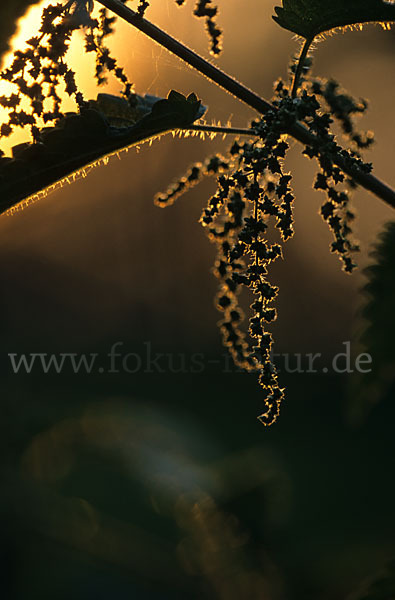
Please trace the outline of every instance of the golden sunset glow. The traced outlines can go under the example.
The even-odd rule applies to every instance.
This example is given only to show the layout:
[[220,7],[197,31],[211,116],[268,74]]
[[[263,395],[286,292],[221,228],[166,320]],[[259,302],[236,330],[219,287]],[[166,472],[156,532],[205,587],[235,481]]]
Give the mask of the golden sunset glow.
[[[17,31],[11,41],[11,50],[4,59],[3,66],[7,67],[10,63],[12,59],[12,55],[15,50],[24,48],[25,41],[34,35],[36,35],[41,23],[41,14],[43,9],[51,3],[51,0],[45,0],[41,3],[30,7],[27,12],[18,22]],[[0,82],[0,86],[4,86],[4,82]]]
[[[17,31],[10,42],[11,50],[5,56],[1,64],[2,69],[9,67],[12,62],[14,52],[19,49],[24,49],[26,40],[37,34],[40,26],[42,10],[52,2],[49,0],[45,0],[41,4],[30,7],[25,16],[18,21]],[[0,95],[7,95],[15,90],[15,86],[6,81],[0,80]],[[0,107],[0,116],[2,121],[5,111]]]
[[[117,94],[120,90],[120,84],[109,72],[107,86],[99,89],[94,75],[95,71],[95,55],[86,53],[85,48],[85,32],[76,29],[73,34],[66,57],[67,64],[75,73],[77,86],[86,99],[94,99],[100,90]],[[24,51],[27,46],[26,41],[35,36],[39,35],[43,10],[53,3],[53,0],[46,0],[31,8],[19,22],[17,32],[10,43],[11,51],[4,57],[2,68],[7,68],[12,64],[15,51],[19,50]],[[56,189],[87,175],[92,169],[100,164],[107,164],[114,151],[98,160],[96,159],[88,165],[69,174],[58,181],[27,197],[10,208],[5,214],[9,215],[19,211]],[[119,23],[118,35],[114,41],[109,40],[110,49],[116,52],[122,64],[126,64],[126,73],[128,60],[135,61],[136,53],[139,43],[143,38],[137,31],[132,29],[127,25]],[[12,155],[13,147],[30,139],[29,131],[30,127],[19,128],[14,129],[13,133],[8,137],[3,138],[1,149],[8,155]],[[75,102],[65,91],[65,85],[61,83],[57,92],[60,96],[62,104],[61,108],[64,112],[77,110]],[[14,84],[4,81],[0,81],[0,95],[9,96],[18,92],[18,87]],[[20,107],[29,114],[31,110],[30,101],[27,97],[22,97]],[[8,111],[0,106],[0,122],[8,122]],[[98,17],[99,2],[92,14],[93,18]],[[37,123],[39,127],[45,127],[45,122],[38,118]],[[34,82],[26,72],[24,76],[29,83]],[[131,46],[130,50],[123,41],[127,39]],[[120,151],[114,153],[119,157]]]
[[[128,74],[128,63],[133,60],[133,81],[136,85],[138,92],[138,81],[141,77],[143,86],[147,87],[146,79],[147,75],[145,67],[147,62],[152,61],[152,54],[148,55],[143,50],[139,49],[143,40],[147,43],[143,35],[126,24],[118,22],[117,27],[119,34],[109,41],[109,45],[115,52]],[[75,71],[77,84],[87,99],[95,98],[99,90],[94,75],[95,57],[91,54],[87,54],[84,49],[84,39],[83,32],[77,30],[73,36],[67,56],[67,61],[71,68]],[[6,68],[11,64],[14,51],[25,48],[26,41],[37,34],[40,27],[42,10],[49,5],[54,3],[53,0],[45,0],[39,4],[31,7],[19,21],[17,31],[11,41],[11,51],[3,58],[2,69]],[[8,154],[13,146],[27,140],[27,132],[19,128],[8,138],[3,139],[1,147]],[[76,111],[75,102],[66,95],[61,88],[60,92],[63,110]],[[168,11],[168,4],[164,3],[154,8],[151,13],[154,20],[160,20]],[[0,81],[0,95],[8,95],[15,92],[15,86],[5,81]],[[110,75],[105,91],[118,94],[121,86]],[[0,106],[0,123],[5,122],[8,113]],[[150,73],[148,87],[155,82],[157,76]],[[101,7],[98,3],[93,12],[93,17],[96,16]],[[23,104],[27,109],[28,103],[24,99]],[[139,72],[136,73],[136,65]],[[124,40],[128,40],[127,45]]]
[[[24,0],[0,0],[0,404],[1,446],[0,553],[2,560],[0,600],[205,600],[395,600],[395,497],[393,424],[395,419],[395,290],[394,55],[395,0]],[[372,14],[393,18],[392,31],[386,21],[364,26],[358,21]]]
[[[77,81],[83,88],[84,93],[88,98],[95,97],[97,91],[97,87],[93,77],[94,67],[94,58],[84,52],[83,43],[83,35],[78,31],[74,33],[67,57],[71,67],[76,70]],[[53,0],[44,0],[43,2],[30,8],[24,17],[19,20],[18,29],[11,41],[11,50],[5,57],[3,61],[2,68],[7,68],[12,62],[13,54],[16,50],[25,48],[27,40],[36,35],[40,27],[42,10],[49,5],[53,4]],[[2,140],[2,148],[7,154],[13,146],[21,142],[26,140],[27,133],[21,129],[16,129],[14,133],[8,138]],[[61,96],[64,110],[75,110],[75,103],[61,89]],[[0,95],[8,95],[15,92],[15,86],[5,81],[0,81]],[[0,107],[0,123],[6,119],[7,112]],[[27,102],[23,101],[24,107],[28,106]]]

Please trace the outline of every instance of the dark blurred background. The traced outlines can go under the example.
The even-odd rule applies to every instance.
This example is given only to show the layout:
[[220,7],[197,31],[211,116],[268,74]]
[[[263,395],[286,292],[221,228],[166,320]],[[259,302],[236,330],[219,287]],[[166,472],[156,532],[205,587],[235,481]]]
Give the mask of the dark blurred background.
[[[66,186],[14,216],[0,218],[1,391],[3,476],[2,497],[1,595],[8,599],[127,599],[209,598],[225,600],[339,599],[347,597],[395,556],[393,397],[391,389],[368,411],[349,395],[349,377],[332,372],[281,374],[281,382],[288,389],[279,422],[266,429],[255,420],[262,408],[256,377],[230,370],[221,346],[214,303],[216,282],[210,271],[215,253],[198,222],[202,207],[216,187],[207,180],[165,211],[154,206],[151,199],[195,161],[227,148],[231,140],[164,137],[94,170],[88,177]],[[322,197],[311,189],[315,166],[302,157],[296,143],[287,164],[294,173],[296,233],[285,249],[285,260],[273,266],[270,280],[279,285],[278,321],[273,327],[277,353],[322,353],[321,368],[350,341],[356,348],[355,333],[360,326],[357,316],[368,253],[384,223],[393,218],[391,209],[361,189],[354,195],[357,211],[356,234],[361,243],[360,269],[351,277],[342,273],[338,259],[329,253],[330,234],[318,214]],[[394,186],[393,58],[395,34],[370,25],[361,32],[338,34],[316,45],[314,74],[336,78],[357,97],[368,98],[371,107],[362,127],[375,130],[377,143],[369,154],[378,175]],[[288,58],[299,49],[298,43],[270,19],[276,2],[245,0],[241,16],[239,2],[220,2],[220,25],[225,29],[224,50],[217,64],[265,97],[270,97],[274,78],[287,76]],[[244,127],[254,113],[134,30],[121,24],[112,44],[139,92],[165,96],[170,89],[196,93],[209,108],[205,118]],[[102,361],[118,341],[117,353],[139,355],[142,365],[131,372],[76,374],[66,367],[59,375],[34,368],[30,374],[13,373],[9,353],[97,353]],[[191,17],[191,5],[179,10],[172,1],[153,2],[148,18],[208,57],[203,24]],[[79,74],[79,84],[90,98],[97,93],[77,39],[72,58]],[[147,368],[147,352],[164,354],[157,367]],[[192,368],[195,355],[203,355],[204,369]],[[111,80],[107,92],[119,93],[117,83]]]

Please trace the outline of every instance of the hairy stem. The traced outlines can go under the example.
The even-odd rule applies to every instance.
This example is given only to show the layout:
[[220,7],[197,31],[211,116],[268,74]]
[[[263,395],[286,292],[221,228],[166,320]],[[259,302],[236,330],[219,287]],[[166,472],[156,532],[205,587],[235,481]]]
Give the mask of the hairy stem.
[[207,125],[201,124],[203,125],[192,125],[181,129],[187,131],[199,131],[205,133],[217,133],[221,134],[244,135],[251,136],[258,135],[252,129],[244,128],[225,127],[221,126]]
[[[255,110],[262,114],[270,110],[276,110],[273,105],[215,66],[150,22],[117,0],[96,0],[101,4],[144,33],[159,44],[204,75],[209,79]],[[390,187],[370,173],[366,173],[355,167],[351,168],[347,165],[342,156],[338,155],[333,157],[333,162],[357,183],[381,199],[395,209],[395,191]],[[288,133],[298,141],[306,145],[314,145],[318,139],[299,123],[289,126]]]
[[298,61],[297,67],[296,69],[292,87],[292,98],[296,98],[299,85],[301,77],[303,71],[304,63],[308,53],[311,44],[313,40],[311,37],[310,39],[306,39],[303,45]]
[[225,73],[215,66],[147,20],[141,17],[135,12],[117,0],[96,0],[101,4],[134,26],[173,54],[177,56],[211,80],[251,107],[261,113],[266,112],[272,108],[271,104]]

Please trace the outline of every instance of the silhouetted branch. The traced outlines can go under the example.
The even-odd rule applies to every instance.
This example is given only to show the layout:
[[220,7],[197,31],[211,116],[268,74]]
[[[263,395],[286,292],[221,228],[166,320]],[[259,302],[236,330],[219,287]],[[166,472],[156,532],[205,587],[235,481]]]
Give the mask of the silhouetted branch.
[[[205,59],[129,8],[117,0],[96,0],[101,4],[144,33],[149,37],[204,75],[209,79],[252,108],[263,114],[270,110],[277,110],[273,105]],[[395,209],[395,190],[370,173],[366,173],[357,168],[348,166],[340,154],[333,157],[333,162],[339,167],[357,183],[380,198],[390,206]],[[298,122],[289,127],[288,133],[298,141],[305,145],[314,146],[317,142],[317,138]]]

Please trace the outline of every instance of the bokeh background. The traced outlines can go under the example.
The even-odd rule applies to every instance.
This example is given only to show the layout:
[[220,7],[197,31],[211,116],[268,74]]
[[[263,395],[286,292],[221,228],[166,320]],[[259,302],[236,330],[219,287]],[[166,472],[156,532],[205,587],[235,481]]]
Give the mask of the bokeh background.
[[[174,138],[169,135],[96,169],[86,178],[66,186],[14,216],[0,218],[1,337],[0,346],[3,479],[2,494],[1,590],[5,599],[164,599],[173,598],[334,600],[347,597],[395,556],[393,390],[367,411],[348,391],[350,377],[332,372],[281,374],[287,393],[279,422],[267,429],[255,420],[262,407],[256,377],[228,369],[216,324],[218,317],[213,302],[217,285],[211,270],[215,253],[198,222],[202,207],[216,187],[208,180],[166,210],[154,207],[152,199],[193,162],[227,148],[231,139]],[[270,279],[280,287],[278,322],[273,326],[277,353],[322,353],[322,366],[343,349],[345,340],[355,347],[364,268],[369,262],[369,252],[384,224],[393,218],[391,209],[361,189],[354,200],[358,215],[355,232],[362,245],[357,273],[345,276],[336,257],[329,253],[330,234],[318,214],[322,196],[311,189],[315,166],[301,156],[299,145],[294,145],[287,163],[294,176],[296,234],[284,249],[285,260],[273,266]],[[314,73],[338,79],[355,96],[369,99],[370,108],[362,127],[375,130],[377,143],[369,153],[377,175],[394,186],[394,33],[369,25],[362,31],[334,35],[316,46]],[[276,2],[259,0],[221,1],[219,23],[225,31],[224,50],[217,64],[266,98],[271,96],[273,79],[287,76],[288,59],[299,49],[299,43],[270,19]],[[255,113],[128,26],[120,24],[111,44],[138,92],[166,96],[171,88],[186,94],[194,91],[208,107],[206,119],[244,127]],[[171,356],[162,372],[78,373],[13,373],[8,353],[97,353],[104,358],[118,341],[122,352],[146,357],[147,348]],[[203,24],[191,16],[192,1],[180,10],[172,0],[153,1],[147,18],[209,58]],[[86,97],[96,97],[92,62],[82,54],[82,40],[77,33],[70,58]],[[36,29],[43,3],[37,3],[20,23],[11,44],[17,49]],[[28,2],[9,3],[8,24],[26,9]],[[204,355],[205,369],[195,373],[190,366],[194,354]],[[119,93],[119,84],[110,79],[106,92]]]

